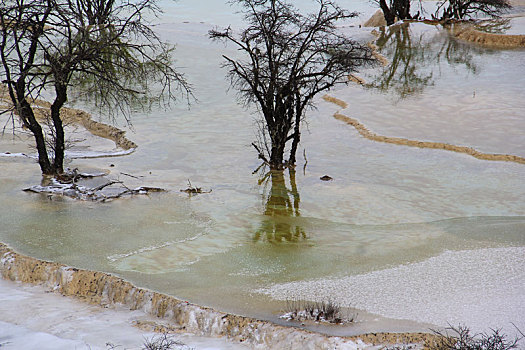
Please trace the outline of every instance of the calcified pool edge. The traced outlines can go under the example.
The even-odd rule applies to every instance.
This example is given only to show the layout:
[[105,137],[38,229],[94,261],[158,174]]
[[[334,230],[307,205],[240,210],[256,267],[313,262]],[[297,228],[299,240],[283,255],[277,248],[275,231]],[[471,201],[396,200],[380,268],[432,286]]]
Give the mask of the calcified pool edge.
[[520,48],[525,48],[525,35],[520,35],[498,34],[482,32],[468,25],[454,25],[451,30],[452,35],[456,38],[464,41],[476,44],[481,46],[505,49]]
[[291,327],[280,326],[267,321],[226,313],[180,300],[168,295],[137,287],[121,278],[105,273],[80,269],[53,262],[44,261],[19,254],[4,244],[0,242],[0,272],[3,279],[41,285],[64,296],[74,297],[81,301],[104,307],[119,305],[132,310],[140,310],[159,319],[159,323],[136,322],[135,327],[159,332],[168,331],[173,332],[180,331],[193,333],[202,336],[225,337],[233,341],[243,342],[257,348],[290,348],[331,349],[342,346],[353,348],[363,348],[383,344],[407,344],[422,343],[434,340],[436,336],[428,333],[373,333],[349,337],[329,336]]
[[[119,147],[127,151],[136,149],[137,145],[126,137],[124,131],[114,126],[95,121],[90,114],[82,110],[65,107],[61,109],[60,115],[64,124],[73,124],[82,126],[93,135],[108,139],[114,142]],[[49,117],[50,113],[51,103],[38,99],[30,101],[34,108],[35,115],[40,121],[45,120]],[[4,84],[0,84],[0,102],[7,103],[4,106],[0,105],[0,108],[10,109],[10,102],[7,97],[7,90]]]
[[[347,116],[338,111],[333,114],[334,118],[354,127],[358,131],[360,135],[370,140],[374,141],[414,147],[436,149],[441,149],[454,152],[466,154],[481,160],[514,162],[516,163],[525,164],[525,158],[519,156],[506,154],[492,154],[480,152],[470,147],[454,145],[446,143],[421,141],[395,137],[389,137],[375,134],[369,130],[361,123],[356,119]],[[348,104],[344,101],[328,95],[322,96],[325,101],[330,102],[344,109],[348,108]]]

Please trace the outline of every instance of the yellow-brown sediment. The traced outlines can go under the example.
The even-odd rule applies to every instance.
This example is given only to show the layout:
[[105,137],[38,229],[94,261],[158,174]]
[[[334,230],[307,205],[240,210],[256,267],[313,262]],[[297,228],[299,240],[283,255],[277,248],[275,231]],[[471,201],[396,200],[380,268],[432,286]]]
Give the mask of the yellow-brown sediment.
[[463,25],[457,24],[451,27],[451,32],[453,36],[461,40],[477,44],[481,46],[497,48],[520,48],[525,47],[525,35],[515,35],[497,34],[482,32],[469,25]]
[[[525,158],[516,155],[483,153],[478,151],[471,147],[453,145],[446,143],[421,141],[402,138],[382,136],[374,133],[369,130],[361,123],[356,119],[347,116],[339,112],[336,112],[333,117],[354,127],[358,131],[360,135],[370,140],[374,141],[414,147],[436,149],[441,149],[454,152],[466,154],[481,160],[514,162],[516,163],[525,164]],[[349,106],[346,102],[331,96],[326,95],[322,98],[327,101],[335,104],[342,108],[346,108]]]
[[363,22],[363,27],[385,27],[387,24],[384,16],[382,11],[381,10],[377,10],[364,24]]
[[353,74],[349,74],[351,75],[348,75],[348,80],[352,82],[356,83],[360,85],[365,85],[366,83],[366,81],[362,78]]
[[[90,114],[82,110],[65,107],[61,109],[60,115],[64,124],[73,124],[82,126],[93,135],[112,140],[119,147],[125,150],[135,149],[138,146],[136,144],[125,137],[125,131],[119,129],[113,126],[98,122],[93,120]],[[34,109],[35,117],[40,120],[44,120],[49,118],[51,105],[49,102],[37,99],[28,101],[33,105]],[[0,84],[0,102],[10,103],[7,94],[7,90],[4,84]],[[6,109],[12,107],[7,105],[0,107]]]
[[333,97],[329,95],[322,96],[325,101],[330,102],[344,109],[348,107],[348,104],[344,101],[337,98]]
[[81,110],[68,108],[64,108],[61,112],[64,121],[81,125],[93,135],[109,139],[115,142],[115,144],[125,150],[136,148],[136,144],[125,137],[125,132],[113,126],[98,122],[93,120],[90,114]]
[[159,321],[135,321],[133,325],[145,330],[174,332],[182,331],[209,336],[224,336],[236,341],[246,342],[258,348],[274,348],[283,347],[319,349],[335,348],[346,341],[359,341],[370,344],[420,343],[435,340],[435,335],[424,333],[377,333],[348,337],[334,337],[294,328],[281,326],[265,321],[221,312],[189,303],[167,295],[137,287],[121,278],[105,273],[79,269],[53,262],[44,261],[19,254],[0,242],[0,274],[4,279],[42,285],[50,290],[66,296],[73,296],[84,302],[104,306],[120,305],[133,310],[141,310],[150,315],[157,317]]
[[382,55],[378,52],[378,47],[372,42],[370,42],[366,45],[371,49],[372,53],[372,56],[384,67],[388,66],[389,62],[387,58]]
[[360,340],[368,344],[376,345],[389,344],[434,344],[439,337],[439,336],[433,334],[425,333],[371,333],[367,334],[361,335],[354,337],[349,337],[355,341]]

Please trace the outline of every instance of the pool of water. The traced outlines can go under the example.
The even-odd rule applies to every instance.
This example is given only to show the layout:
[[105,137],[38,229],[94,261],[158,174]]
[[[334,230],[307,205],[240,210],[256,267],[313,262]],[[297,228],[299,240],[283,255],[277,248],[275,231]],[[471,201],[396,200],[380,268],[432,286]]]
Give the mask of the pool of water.
[[[417,274],[425,274],[433,258],[479,251],[479,259],[457,259],[458,264],[481,265],[471,273],[482,278],[487,272],[480,266],[494,255],[480,253],[492,249],[517,248],[518,261],[497,263],[508,278],[508,289],[523,288],[517,266],[525,268],[525,166],[518,163],[482,161],[465,154],[374,142],[361,137],[356,130],[332,117],[336,110],[355,118],[379,135],[469,146],[486,153],[501,153],[525,156],[525,50],[488,50],[455,41],[441,28],[417,24],[373,36],[368,28],[346,27],[348,32],[365,41],[374,40],[391,64],[357,73],[368,83],[364,86],[353,84],[339,86],[329,94],[349,103],[345,110],[318,97],[317,108],[308,112],[296,170],[279,173],[252,172],[260,165],[250,144],[254,140],[256,112],[239,107],[221,68],[222,54],[237,55],[234,49],[208,40],[205,33],[216,25],[241,24],[230,8],[217,1],[182,1],[166,4],[166,14],[156,27],[162,37],[177,44],[176,63],[194,86],[197,102],[134,114],[132,130],[122,121],[117,122],[139,146],[133,154],[116,158],[73,160],[67,166],[85,169],[102,169],[131,185],[139,183],[167,188],[167,193],[103,203],[79,202],[26,193],[20,189],[40,182],[39,169],[32,160],[20,158],[0,158],[0,239],[24,254],[77,266],[115,273],[140,285],[218,309],[275,320],[283,306],[282,297],[262,294],[259,289],[295,282],[345,279],[413,265]],[[0,138],[0,152],[31,152],[29,138],[4,135]],[[368,303],[343,303],[357,306],[363,319],[376,325],[375,330],[400,330],[405,328],[397,321],[382,323],[382,318],[367,314]],[[382,317],[418,321],[409,329],[420,329],[442,321],[368,308]],[[516,304],[505,304],[503,320],[523,325],[525,312],[516,312]],[[213,192],[191,197],[179,191],[187,187],[188,183]],[[395,297],[395,290],[376,295],[370,303],[380,305],[387,295]],[[350,300],[352,296],[334,286],[328,294]],[[355,5],[368,15],[374,11],[368,4],[340,2],[344,5]],[[430,315],[447,300],[442,298],[437,306],[430,302],[422,311]],[[354,333],[367,328],[361,324],[358,328],[328,331]],[[465,299],[474,306],[478,304],[475,295]],[[320,181],[322,175],[332,176],[334,181]]]

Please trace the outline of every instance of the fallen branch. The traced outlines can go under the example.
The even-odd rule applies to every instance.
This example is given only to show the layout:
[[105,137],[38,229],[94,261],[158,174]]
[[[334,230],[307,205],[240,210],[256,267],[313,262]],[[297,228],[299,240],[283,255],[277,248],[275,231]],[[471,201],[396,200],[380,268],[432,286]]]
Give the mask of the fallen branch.
[[149,194],[153,192],[164,192],[164,189],[155,187],[141,186],[134,189],[129,188],[121,180],[110,180],[105,183],[93,188],[86,186],[76,184],[75,182],[79,175],[76,168],[68,177],[59,177],[51,179],[49,184],[44,186],[39,185],[26,188],[23,191],[30,192],[47,194],[50,200],[55,195],[68,197],[79,200],[84,200],[104,202],[126,196]]
[[193,187],[189,179],[188,180],[188,188],[183,190],[182,189],[179,191],[187,193],[191,196],[191,195],[196,194],[210,193],[212,192],[211,188],[209,191],[203,191],[202,188],[198,187]]
[[101,190],[116,183],[118,183],[122,184],[122,182],[120,181],[110,181],[102,185],[96,187],[91,190],[92,192],[96,192]]

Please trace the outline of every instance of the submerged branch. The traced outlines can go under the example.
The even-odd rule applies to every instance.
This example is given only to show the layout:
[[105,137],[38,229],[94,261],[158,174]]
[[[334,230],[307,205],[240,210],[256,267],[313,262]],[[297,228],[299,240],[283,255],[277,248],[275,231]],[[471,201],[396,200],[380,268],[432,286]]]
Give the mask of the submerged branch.
[[155,187],[141,186],[133,189],[128,187],[121,180],[110,180],[102,184],[95,187],[91,187],[84,185],[80,185],[76,182],[81,179],[87,179],[97,177],[105,176],[105,174],[90,174],[78,173],[75,168],[73,171],[69,171],[62,175],[48,179],[46,184],[34,186],[25,189],[23,191],[43,194],[47,194],[50,200],[55,196],[68,197],[74,199],[88,201],[104,202],[126,196],[141,195],[148,194],[154,192],[163,192],[167,190]]

